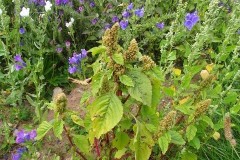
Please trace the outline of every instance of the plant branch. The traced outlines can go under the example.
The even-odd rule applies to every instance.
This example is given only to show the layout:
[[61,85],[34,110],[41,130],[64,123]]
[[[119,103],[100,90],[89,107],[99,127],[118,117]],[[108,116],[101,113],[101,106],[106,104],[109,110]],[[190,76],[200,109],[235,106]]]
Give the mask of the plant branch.
[[[71,136],[70,136],[68,131],[67,130],[65,124],[63,127],[65,132],[66,132],[67,137],[72,147],[75,147],[75,145],[72,140]],[[88,160],[87,159],[81,152],[77,150],[77,147],[76,150],[75,150],[77,154],[81,156],[84,160]]]

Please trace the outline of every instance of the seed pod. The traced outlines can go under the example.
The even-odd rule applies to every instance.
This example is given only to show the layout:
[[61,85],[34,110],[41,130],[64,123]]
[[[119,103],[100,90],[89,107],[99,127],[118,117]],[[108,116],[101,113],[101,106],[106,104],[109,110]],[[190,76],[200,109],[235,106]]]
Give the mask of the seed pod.
[[119,64],[114,64],[114,75],[120,76],[120,75],[124,74],[125,71],[125,67]]
[[209,77],[209,72],[206,70],[202,70],[200,74],[202,79],[205,80]]
[[231,121],[230,114],[228,113],[226,113],[224,119],[224,132],[225,138],[229,141],[231,141],[233,138],[231,127]]
[[194,117],[197,118],[206,112],[208,108],[211,103],[211,99],[207,99],[207,100],[202,101],[197,104],[197,107],[194,114]]
[[141,57],[140,61],[144,62],[143,63],[143,70],[149,70],[156,66],[155,62],[151,59],[151,57],[145,55]]
[[160,121],[160,131],[163,132],[168,130],[173,126],[175,119],[176,115],[176,111],[171,111],[163,118],[164,119]]
[[136,40],[134,38],[130,43],[130,44],[127,51],[124,53],[124,58],[127,62],[131,62],[136,60],[137,58],[137,54],[139,51],[138,44]]

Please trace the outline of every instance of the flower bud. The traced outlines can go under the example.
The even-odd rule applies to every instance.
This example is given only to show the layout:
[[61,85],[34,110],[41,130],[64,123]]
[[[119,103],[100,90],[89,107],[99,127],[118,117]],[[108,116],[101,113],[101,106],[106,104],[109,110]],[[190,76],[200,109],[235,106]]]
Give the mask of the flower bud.
[[202,70],[200,74],[202,79],[205,80],[209,77],[209,72],[206,70]]

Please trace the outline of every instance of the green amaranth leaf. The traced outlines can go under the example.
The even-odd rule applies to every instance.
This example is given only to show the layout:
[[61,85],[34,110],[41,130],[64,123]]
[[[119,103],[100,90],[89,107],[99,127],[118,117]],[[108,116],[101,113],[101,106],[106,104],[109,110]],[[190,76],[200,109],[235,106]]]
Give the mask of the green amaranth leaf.
[[121,83],[122,83],[127,86],[133,87],[134,85],[133,81],[132,80],[129,76],[125,75],[121,75],[119,78]]
[[189,141],[190,141],[195,137],[197,130],[197,128],[193,125],[191,125],[187,127],[186,132],[186,136],[188,140]]
[[112,59],[113,57],[113,59],[117,64],[124,65],[124,59],[122,54],[117,53],[113,54]]
[[55,121],[53,125],[53,127],[54,135],[61,140],[62,138],[61,133],[62,135],[64,122],[63,120],[57,120],[59,121]]
[[154,145],[154,140],[153,142],[152,136],[151,134],[143,124],[138,121],[135,122],[138,123],[134,126],[134,130],[135,134],[133,145],[134,143],[135,159],[138,160],[148,160],[151,154],[153,145]]
[[100,138],[100,136],[108,132],[117,125],[120,120],[121,120],[123,113],[123,108],[122,104],[120,100],[116,95],[112,93],[109,93],[105,95],[97,98],[89,107],[90,114],[92,123],[92,128],[94,135],[95,133],[96,138]]
[[152,87],[151,82],[148,77],[139,70],[133,70],[128,73],[128,76],[132,78],[134,85],[134,87],[129,88],[128,91],[132,98],[136,99],[136,100],[141,102],[146,105],[151,106],[152,102]]
[[165,134],[161,136],[158,140],[159,145],[163,154],[164,155],[168,149],[169,144],[171,141],[171,137],[169,133],[165,133]]
[[39,140],[43,138],[46,134],[53,126],[54,125],[52,125],[48,122],[47,121],[43,121],[39,126],[37,129],[37,138],[35,139]]

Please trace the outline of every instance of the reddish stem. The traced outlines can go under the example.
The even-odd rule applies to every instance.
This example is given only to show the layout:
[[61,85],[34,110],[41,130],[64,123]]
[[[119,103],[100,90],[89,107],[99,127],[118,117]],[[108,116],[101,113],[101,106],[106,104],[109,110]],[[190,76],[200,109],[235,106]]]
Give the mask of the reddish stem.
[[95,148],[97,155],[97,157],[100,157],[100,151],[98,143],[98,139],[95,138],[94,140]]

